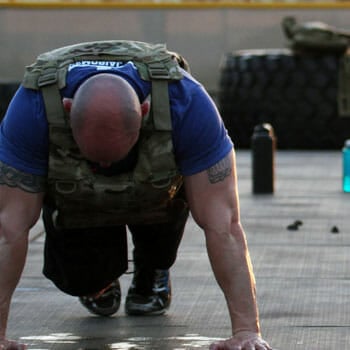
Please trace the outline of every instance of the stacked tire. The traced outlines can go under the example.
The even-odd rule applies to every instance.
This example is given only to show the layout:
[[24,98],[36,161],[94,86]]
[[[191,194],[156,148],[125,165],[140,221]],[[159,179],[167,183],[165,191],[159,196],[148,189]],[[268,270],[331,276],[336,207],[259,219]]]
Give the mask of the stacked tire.
[[278,147],[282,149],[338,149],[342,147],[345,139],[350,138],[350,118],[339,118],[337,98],[340,56],[336,54],[317,54],[295,53],[288,49],[274,50],[249,50],[226,54],[221,64],[218,101],[220,111],[229,133],[238,148],[249,148],[254,125],[262,123],[269,123],[273,126],[278,142]]
[[2,120],[5,114],[9,104],[12,98],[19,86],[19,83],[1,83],[0,81],[0,121]]

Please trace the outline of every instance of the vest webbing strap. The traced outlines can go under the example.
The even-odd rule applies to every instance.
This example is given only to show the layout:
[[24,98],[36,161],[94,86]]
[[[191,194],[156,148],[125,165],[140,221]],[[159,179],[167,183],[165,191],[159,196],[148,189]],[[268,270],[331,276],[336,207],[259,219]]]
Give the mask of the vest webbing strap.
[[65,114],[58,86],[58,80],[57,71],[56,67],[51,67],[49,66],[44,69],[38,79],[38,87],[41,89],[44,101],[45,108],[48,120],[53,125],[62,125],[65,123],[65,119],[63,117]]
[[169,72],[165,67],[164,63],[160,62],[151,62],[148,66],[148,72],[152,82],[152,102],[153,118],[154,126],[156,130],[165,131],[171,131],[171,121],[169,97],[168,88],[168,82],[170,78]]
[[56,125],[65,125],[65,118],[63,117],[65,114],[62,101],[57,84],[53,84],[49,85],[41,86],[42,96],[43,94],[44,103],[49,124]]
[[[171,125],[170,109],[169,104],[168,82],[161,80],[152,80],[152,102],[153,116],[154,126],[156,130],[165,131],[170,131],[172,126]],[[161,118],[158,116],[162,116]]]

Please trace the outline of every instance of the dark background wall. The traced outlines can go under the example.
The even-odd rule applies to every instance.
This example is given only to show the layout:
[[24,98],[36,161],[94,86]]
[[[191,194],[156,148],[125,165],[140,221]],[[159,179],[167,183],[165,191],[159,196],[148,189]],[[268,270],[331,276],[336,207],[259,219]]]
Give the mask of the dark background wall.
[[0,82],[19,81],[22,77],[24,66],[30,64],[39,53],[61,46],[83,41],[111,39],[128,39],[155,42],[165,42],[171,50],[180,51],[189,61],[194,75],[214,94],[218,90],[219,66],[222,55],[227,52],[244,49],[269,48],[282,48],[286,43],[280,25],[282,18],[287,15],[294,15],[301,21],[324,21],[334,26],[350,29],[350,9],[344,8],[235,8],[231,7],[221,8],[146,8],[142,9],[132,8],[111,8],[99,9],[85,8],[45,9],[29,8],[0,8]]

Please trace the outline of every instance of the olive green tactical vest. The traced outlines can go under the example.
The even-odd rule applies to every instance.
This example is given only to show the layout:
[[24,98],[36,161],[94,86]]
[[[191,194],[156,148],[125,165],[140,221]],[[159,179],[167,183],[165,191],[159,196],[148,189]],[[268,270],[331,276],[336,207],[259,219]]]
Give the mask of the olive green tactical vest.
[[[174,159],[171,131],[171,123],[168,90],[168,82],[183,79],[179,66],[188,70],[188,66],[182,57],[173,52],[169,52],[163,44],[150,44],[132,41],[100,41],[78,44],[65,47],[42,54],[33,65],[27,67],[22,86],[42,91],[49,127],[50,150],[49,157],[48,186],[46,200],[57,209],[55,213],[55,224],[59,227],[74,228],[108,226],[117,224],[163,222],[171,218],[175,196],[181,187],[183,182]],[[151,81],[151,112],[144,118],[138,143],[138,159],[133,171],[108,177],[91,171],[89,164],[83,157],[73,139],[67,116],[64,111],[59,90],[65,87],[68,65],[85,60],[128,62],[133,61],[142,79]]]

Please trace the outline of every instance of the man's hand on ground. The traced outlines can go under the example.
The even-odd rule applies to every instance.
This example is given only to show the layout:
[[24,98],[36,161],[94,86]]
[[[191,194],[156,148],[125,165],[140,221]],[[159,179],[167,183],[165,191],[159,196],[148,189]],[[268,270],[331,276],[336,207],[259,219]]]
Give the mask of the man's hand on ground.
[[215,343],[210,346],[210,350],[272,350],[268,343],[261,338],[258,334],[251,332],[239,332],[229,339]]

